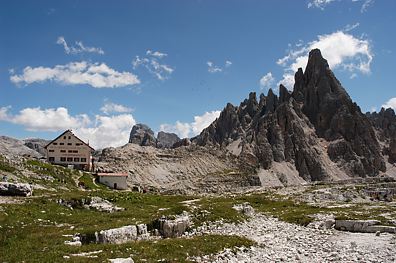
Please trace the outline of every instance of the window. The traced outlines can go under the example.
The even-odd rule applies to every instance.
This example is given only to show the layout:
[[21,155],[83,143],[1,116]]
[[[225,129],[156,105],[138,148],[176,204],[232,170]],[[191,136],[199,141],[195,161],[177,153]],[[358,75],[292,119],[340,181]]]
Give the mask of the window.
[[73,158],[71,157],[67,157],[67,162],[72,162],[73,160]]
[[72,153],[73,151],[72,150],[68,150],[68,153]]
[[49,150],[49,152],[54,152],[54,150]]
[[67,151],[65,150],[60,150],[61,153],[65,153]]
[[67,161],[66,160],[66,157],[60,157],[60,161],[63,162]]
[[67,145],[71,146],[73,144],[71,143],[67,143]]
[[66,139],[66,136],[64,136],[63,139]]
[[69,141],[71,138],[71,136],[68,136]]
[[49,162],[54,162],[55,160],[55,158],[53,157],[49,157]]
[[79,162],[80,160],[80,158],[74,158],[74,162]]
[[54,142],[53,145],[58,145],[58,143]]
[[76,146],[81,146],[83,144],[81,143],[76,143]]
[[75,153],[78,153],[78,150],[74,150],[71,152]]
[[64,145],[64,143],[60,143],[60,145]]
[[86,162],[86,158],[81,158],[81,162]]

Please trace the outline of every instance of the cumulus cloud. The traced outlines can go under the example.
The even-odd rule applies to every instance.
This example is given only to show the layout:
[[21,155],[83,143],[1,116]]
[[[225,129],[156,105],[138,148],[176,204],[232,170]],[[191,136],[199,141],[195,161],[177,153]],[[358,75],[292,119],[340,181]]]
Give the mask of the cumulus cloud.
[[[395,110],[396,110],[396,97],[394,98],[389,99],[386,103],[381,106],[386,109],[387,108],[391,108]],[[0,111],[1,113],[1,109]]]
[[17,115],[13,115],[9,112],[10,106],[0,108],[0,120],[6,121],[24,126],[26,130],[33,131],[56,131],[65,130],[71,128],[76,128],[90,123],[89,117],[85,114],[71,116],[66,108],[62,107],[57,108],[41,109],[40,107],[32,108],[28,108],[22,109]]
[[104,63],[91,63],[84,61],[80,62],[72,62],[65,65],[57,65],[53,68],[47,67],[25,67],[22,74],[11,75],[10,80],[15,84],[23,84],[28,85],[37,82],[53,81],[65,85],[80,85],[84,84],[89,85],[95,88],[115,88],[139,84],[140,82],[137,76],[129,72],[119,72],[111,68]]
[[147,50],[146,52],[146,56],[143,57],[137,56],[135,58],[132,62],[133,68],[136,69],[140,67],[142,67],[149,71],[152,74],[158,79],[160,80],[164,80],[168,79],[175,69],[166,64],[162,63],[163,58],[168,56],[168,54],[159,52],[160,51],[155,51]]
[[89,53],[96,53],[102,55],[104,54],[104,51],[100,48],[96,47],[92,47],[84,46],[83,42],[81,41],[77,41],[75,42],[75,46],[69,46],[64,37],[62,36],[58,37],[58,38],[56,43],[63,46],[64,50],[66,54],[70,54]]
[[231,61],[227,60],[224,62],[224,66],[220,66],[216,65],[211,61],[207,61],[208,71],[210,73],[214,73],[223,72],[224,69],[230,67],[233,63]]
[[[308,8],[318,8],[322,10],[323,10],[330,4],[334,2],[344,2],[340,0],[310,0],[308,3]],[[363,13],[366,12],[369,7],[374,3],[374,0],[350,0],[350,2],[355,3],[360,3],[361,5],[360,11]]]
[[178,136],[182,138],[191,137],[198,135],[201,131],[209,126],[215,119],[219,117],[221,111],[209,111],[211,112],[206,112],[202,115],[198,116],[194,116],[194,121],[190,123],[182,122],[178,121],[177,120],[175,124],[161,124],[160,126],[160,130],[163,131],[170,132],[178,134]]
[[38,108],[26,108],[21,110],[16,114],[11,114],[9,111],[11,107],[0,107],[0,121],[4,121],[23,126],[27,131],[38,131],[61,132],[68,129],[73,129],[76,135],[85,141],[90,143],[94,148],[102,148],[111,146],[115,147],[123,145],[128,142],[129,134],[131,128],[136,122],[131,114],[123,114],[108,116],[96,115],[93,120],[86,114],[71,115],[67,108],[62,107],[45,109]]
[[85,141],[89,141],[90,145],[97,149],[108,147],[116,147],[121,146],[127,143],[129,139],[129,134],[132,126],[136,124],[135,120],[131,114],[119,114],[121,115],[106,116],[96,115],[94,120],[93,125],[80,127],[74,130],[75,134],[79,137]]
[[261,89],[267,89],[271,88],[274,83],[275,80],[271,72],[269,72],[263,76],[260,80],[260,85]]
[[292,89],[294,82],[294,74],[300,67],[304,69],[307,63],[309,51],[315,48],[319,48],[333,70],[338,68],[349,71],[354,78],[356,73],[361,73],[366,74],[370,73],[370,68],[373,58],[373,54],[371,48],[371,44],[368,39],[358,38],[348,33],[342,31],[338,31],[330,34],[319,35],[317,40],[312,41],[304,45],[291,49],[285,57],[281,58],[276,63],[284,68],[283,79],[277,84],[284,84],[287,88]]
[[114,113],[128,113],[133,111],[133,109],[120,104],[118,104],[111,102],[107,101],[100,109],[103,113],[107,114]]

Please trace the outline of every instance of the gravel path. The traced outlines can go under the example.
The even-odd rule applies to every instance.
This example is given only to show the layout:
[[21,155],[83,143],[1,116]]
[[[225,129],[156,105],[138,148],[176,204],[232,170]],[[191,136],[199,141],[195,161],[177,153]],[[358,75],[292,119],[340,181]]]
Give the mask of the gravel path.
[[220,226],[205,226],[199,229],[201,233],[206,233],[244,236],[257,242],[257,245],[250,248],[239,248],[233,251],[227,249],[218,254],[201,257],[193,258],[196,262],[396,262],[396,254],[395,235],[385,233],[378,236],[374,234],[341,232],[334,230],[326,230],[314,229],[288,223],[269,217],[259,214],[254,214],[249,221],[238,224],[224,224]]

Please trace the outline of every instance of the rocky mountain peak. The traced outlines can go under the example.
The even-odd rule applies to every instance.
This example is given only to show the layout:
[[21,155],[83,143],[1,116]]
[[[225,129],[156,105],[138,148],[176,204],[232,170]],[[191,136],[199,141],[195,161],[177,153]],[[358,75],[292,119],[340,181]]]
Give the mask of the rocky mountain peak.
[[156,139],[154,135],[154,133],[147,125],[143,124],[137,124],[132,127],[132,129],[130,133],[129,143],[133,143],[137,144],[141,146],[156,146]]
[[[338,174],[346,174],[350,176],[374,176],[385,170],[385,164],[373,125],[367,116],[363,115],[356,103],[352,101],[347,93],[330,69],[327,60],[323,58],[319,49],[315,49],[310,52],[305,72],[300,67],[295,75],[295,83],[293,92],[289,92],[282,84],[279,88],[279,98],[271,88],[266,96],[261,93],[259,102],[257,102],[256,93],[252,92],[238,107],[228,104],[221,113],[219,118],[193,140],[200,145],[217,145],[221,147],[230,147],[247,163],[269,169],[274,162],[282,163],[287,162],[294,165],[300,176],[306,180],[322,180]],[[340,169],[338,172],[331,168],[331,163]],[[235,151],[235,144],[237,140],[240,151]]]

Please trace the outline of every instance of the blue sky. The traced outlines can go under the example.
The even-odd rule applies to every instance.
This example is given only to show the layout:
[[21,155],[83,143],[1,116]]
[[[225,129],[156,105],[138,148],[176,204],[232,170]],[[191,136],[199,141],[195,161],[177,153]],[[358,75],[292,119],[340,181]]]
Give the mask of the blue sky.
[[182,136],[194,136],[215,119],[227,102],[238,104],[252,91],[267,93],[269,87],[276,89],[280,82],[292,88],[292,72],[299,66],[304,66],[310,48],[319,47],[337,76],[354,101],[360,105],[363,111],[378,110],[384,105],[396,107],[396,95],[393,78],[396,62],[394,45],[396,38],[394,33],[396,2],[381,0],[342,0],[224,1],[24,1],[13,0],[0,2],[0,30],[3,36],[0,45],[0,134],[20,138],[32,137],[53,138],[65,129],[71,128],[85,140],[90,140],[94,147],[117,146],[126,143],[130,129],[134,123],[147,123],[154,131],[165,130],[175,132]]

